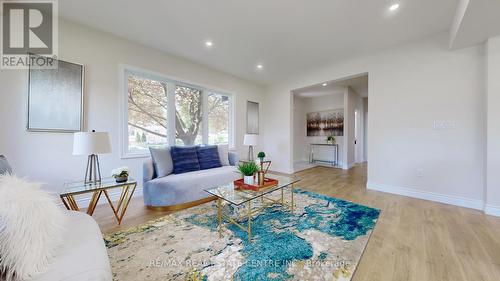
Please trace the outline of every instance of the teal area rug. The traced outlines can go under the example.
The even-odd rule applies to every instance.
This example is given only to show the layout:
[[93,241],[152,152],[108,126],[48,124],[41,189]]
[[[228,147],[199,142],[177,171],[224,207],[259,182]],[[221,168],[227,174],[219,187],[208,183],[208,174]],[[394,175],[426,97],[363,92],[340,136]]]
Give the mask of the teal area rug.
[[[252,218],[252,242],[248,241],[247,233],[234,225],[227,226],[220,238],[217,228],[217,220],[215,203],[209,203],[174,214],[162,218],[128,230],[108,235],[105,239],[115,280],[351,280],[380,212],[376,209],[298,189],[295,191],[296,207],[293,214],[277,205],[266,208]],[[226,211],[235,215],[245,211],[226,205]],[[246,226],[246,220],[239,222]]]

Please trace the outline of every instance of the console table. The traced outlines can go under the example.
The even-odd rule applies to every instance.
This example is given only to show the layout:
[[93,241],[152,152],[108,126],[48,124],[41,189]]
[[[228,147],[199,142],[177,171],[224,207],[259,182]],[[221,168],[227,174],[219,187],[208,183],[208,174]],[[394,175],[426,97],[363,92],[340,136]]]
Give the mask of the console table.
[[[337,166],[338,164],[338,151],[339,147],[338,144],[318,143],[314,143],[310,144],[310,151],[309,162],[311,163],[320,162],[329,163],[333,166]],[[333,152],[332,157],[332,161],[315,159],[314,156],[314,147],[316,146],[331,147]]]

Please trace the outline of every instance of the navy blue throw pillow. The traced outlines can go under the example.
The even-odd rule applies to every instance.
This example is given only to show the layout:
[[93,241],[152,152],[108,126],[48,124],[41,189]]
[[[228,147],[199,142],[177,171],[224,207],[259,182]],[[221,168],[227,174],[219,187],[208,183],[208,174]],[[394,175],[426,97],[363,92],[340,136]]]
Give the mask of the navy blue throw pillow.
[[200,170],[200,166],[198,161],[197,148],[194,146],[181,147],[179,146],[173,146],[170,150],[171,155],[173,164],[173,174],[179,174],[194,171]]
[[201,170],[215,168],[222,167],[221,161],[220,160],[217,146],[213,145],[215,146],[198,146],[197,149],[198,156],[198,160],[200,167]]

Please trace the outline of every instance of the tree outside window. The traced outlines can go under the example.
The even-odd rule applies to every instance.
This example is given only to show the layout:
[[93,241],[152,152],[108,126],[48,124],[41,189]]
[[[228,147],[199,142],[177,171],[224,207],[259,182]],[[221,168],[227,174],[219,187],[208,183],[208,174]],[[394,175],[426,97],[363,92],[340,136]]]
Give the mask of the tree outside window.
[[186,145],[186,146],[198,144],[202,144],[202,128],[203,110],[202,108],[203,98],[201,90],[183,86],[175,86],[175,102],[176,118],[175,122],[176,134],[176,145]]
[[228,96],[212,93],[208,94],[208,106],[209,110],[208,119],[208,139],[209,137],[208,144],[229,144],[229,98]]
[[129,134],[128,145],[129,151],[135,152],[147,149],[152,145],[165,145],[167,142],[167,103],[166,88],[164,84],[158,81],[137,77],[132,75],[128,77],[128,130]]

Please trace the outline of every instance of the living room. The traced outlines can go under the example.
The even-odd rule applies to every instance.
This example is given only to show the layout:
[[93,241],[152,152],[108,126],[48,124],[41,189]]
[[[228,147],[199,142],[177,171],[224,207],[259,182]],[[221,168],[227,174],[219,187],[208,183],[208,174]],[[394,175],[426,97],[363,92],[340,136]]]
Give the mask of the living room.
[[2,1],[2,44],[0,81],[0,280],[25,280],[500,280],[500,175],[500,128],[497,123],[500,100],[500,4],[493,1],[384,1],[290,1],[235,3],[226,0],[157,2],[77,0],[38,1],[40,5],[18,1]]

